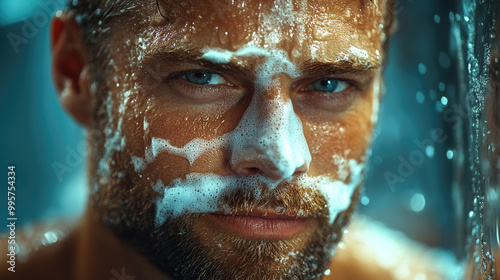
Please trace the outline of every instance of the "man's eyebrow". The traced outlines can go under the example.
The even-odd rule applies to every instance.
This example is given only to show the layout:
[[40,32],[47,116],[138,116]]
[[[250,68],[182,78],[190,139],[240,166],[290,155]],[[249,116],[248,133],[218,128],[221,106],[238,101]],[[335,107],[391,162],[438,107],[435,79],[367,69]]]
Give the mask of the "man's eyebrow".
[[338,74],[342,74],[370,72],[379,69],[382,64],[368,60],[354,59],[349,58],[345,59],[331,62],[307,61],[301,64],[299,68],[304,76],[325,76]]
[[160,66],[165,63],[182,63],[186,65],[195,65],[211,69],[213,70],[226,72],[230,71],[234,72],[238,72],[245,75],[251,76],[251,72],[244,67],[238,64],[232,62],[224,63],[215,63],[208,60],[202,58],[203,54],[198,50],[184,50],[180,51],[167,51],[155,52],[150,54],[146,54],[143,59],[143,64],[148,67],[158,65]]

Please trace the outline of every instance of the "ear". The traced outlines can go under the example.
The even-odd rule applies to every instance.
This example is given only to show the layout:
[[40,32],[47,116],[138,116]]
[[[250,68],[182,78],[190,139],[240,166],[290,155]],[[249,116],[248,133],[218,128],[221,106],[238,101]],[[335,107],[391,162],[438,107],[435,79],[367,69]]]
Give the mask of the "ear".
[[85,55],[85,48],[80,27],[74,17],[65,12],[58,12],[51,22],[52,71],[59,99],[64,108],[77,122],[86,127],[90,127],[91,123],[92,97],[90,87],[91,81],[90,77],[89,66],[86,62]]

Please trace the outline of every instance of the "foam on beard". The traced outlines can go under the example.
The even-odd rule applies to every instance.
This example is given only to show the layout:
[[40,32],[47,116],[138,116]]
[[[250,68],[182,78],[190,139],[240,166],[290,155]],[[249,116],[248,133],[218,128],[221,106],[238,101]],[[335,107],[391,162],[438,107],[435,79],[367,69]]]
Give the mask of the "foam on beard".
[[[244,177],[230,176],[223,176],[215,174],[205,173],[189,173],[185,179],[178,178],[171,181],[168,185],[164,185],[160,179],[152,185],[153,189],[161,195],[155,202],[157,207],[155,223],[157,227],[163,225],[166,220],[170,218],[175,218],[185,214],[196,213],[205,213],[221,211],[225,211],[229,209],[219,209],[218,203],[222,197],[226,196],[238,188],[245,188],[246,191],[253,192],[256,197],[259,195],[259,185],[263,183],[271,190],[275,189],[280,182],[272,180],[266,177],[259,175],[252,175]],[[329,215],[329,223],[332,224],[337,216],[344,211],[350,206],[352,197],[356,188],[362,183],[364,163],[357,163],[354,159],[349,159],[348,164],[350,179],[348,183],[338,180],[333,180],[326,176],[312,176],[302,175],[294,179],[294,183],[300,187],[317,189],[326,198]],[[302,199],[310,199],[312,197],[306,196]],[[275,209],[279,212],[280,209]]]

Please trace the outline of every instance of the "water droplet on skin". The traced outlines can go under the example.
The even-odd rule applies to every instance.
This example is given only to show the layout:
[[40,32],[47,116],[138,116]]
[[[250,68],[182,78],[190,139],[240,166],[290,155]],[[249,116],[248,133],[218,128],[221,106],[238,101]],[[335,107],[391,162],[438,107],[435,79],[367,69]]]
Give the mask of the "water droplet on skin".
[[347,19],[351,17],[351,13],[350,9],[347,9],[345,15],[345,16]]
[[219,30],[218,35],[219,40],[222,45],[228,44],[227,43],[229,40],[228,32],[227,31],[221,32],[223,31]]

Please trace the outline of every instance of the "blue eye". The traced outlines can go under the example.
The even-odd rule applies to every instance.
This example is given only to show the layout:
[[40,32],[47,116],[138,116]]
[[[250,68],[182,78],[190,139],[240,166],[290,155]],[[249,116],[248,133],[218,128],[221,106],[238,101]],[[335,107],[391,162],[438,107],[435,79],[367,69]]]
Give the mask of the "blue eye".
[[227,83],[225,79],[220,75],[215,73],[209,72],[200,71],[196,72],[192,71],[194,72],[189,72],[183,75],[182,78],[186,80],[187,82],[198,85],[212,85],[223,84]]
[[312,90],[320,92],[331,93],[335,93],[340,92],[344,90],[349,86],[346,82],[331,78],[325,78],[323,79],[317,80],[312,83]]

